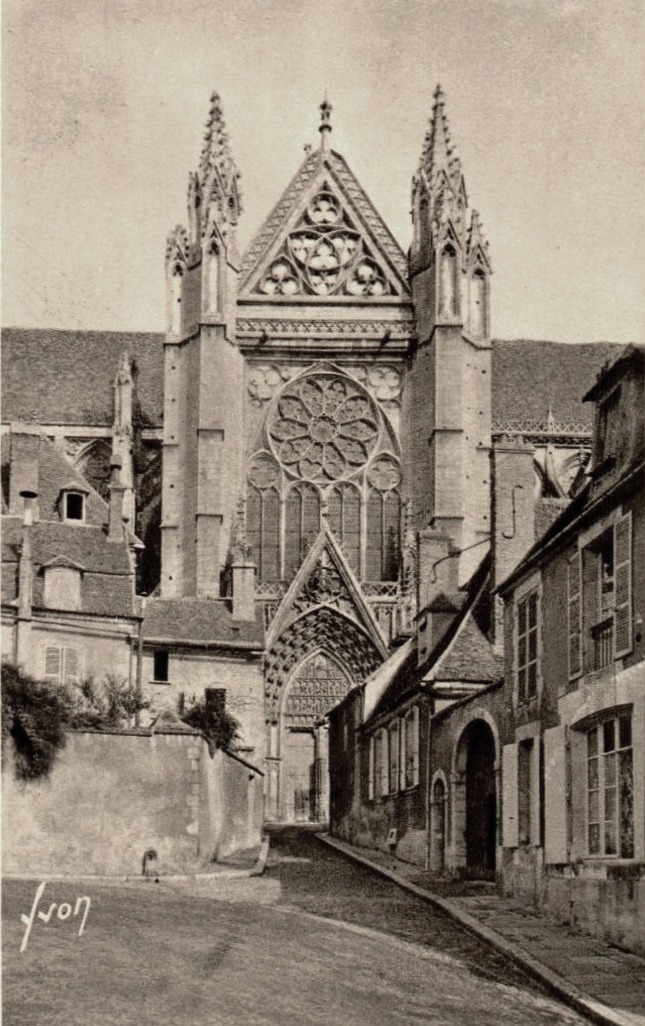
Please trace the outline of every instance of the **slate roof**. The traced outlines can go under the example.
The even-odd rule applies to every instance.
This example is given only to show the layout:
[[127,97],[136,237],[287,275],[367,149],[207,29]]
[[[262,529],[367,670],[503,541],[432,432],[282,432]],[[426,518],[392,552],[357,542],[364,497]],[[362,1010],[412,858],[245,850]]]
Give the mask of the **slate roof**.
[[[44,607],[44,580],[43,569],[45,565],[73,565],[82,570],[81,596],[82,606],[78,613],[117,617],[135,615],[133,580],[127,541],[111,542],[107,541],[108,506],[56,447],[45,436],[32,436],[36,461],[34,487],[38,494],[36,519],[32,528],[32,543],[34,572],[33,601],[35,609]],[[13,603],[17,596],[17,573],[22,537],[22,516],[5,514],[2,518],[2,604]],[[85,521],[81,523],[66,523],[61,521],[58,505],[61,487],[78,486],[86,493]],[[7,508],[12,474],[11,452],[14,435],[3,435],[2,446],[4,469],[9,472],[3,474],[3,509]]]
[[530,430],[546,423],[550,410],[556,427],[578,427],[585,431],[591,431],[593,411],[588,405],[582,403],[582,397],[594,382],[605,362],[616,357],[624,349],[621,345],[609,343],[566,344],[546,341],[518,340],[506,341],[494,340],[492,366],[492,408],[493,426],[503,431],[513,428]]
[[260,648],[264,645],[264,634],[261,622],[248,622],[233,619],[230,600],[189,598],[171,599],[154,598],[145,600],[143,632],[145,640],[172,642],[199,642],[209,645],[233,647],[237,644],[246,648],[251,645]]
[[[144,426],[158,427],[162,424],[163,398],[163,334],[150,333],[102,332],[7,328],[2,332],[2,422],[22,420],[32,423],[107,426],[112,424],[113,384],[121,352],[128,351],[138,367],[136,387]],[[492,403],[494,429],[537,431],[538,425],[545,426],[550,408],[556,425],[572,425],[587,433],[591,428],[592,409],[580,400],[593,385],[599,370],[608,359],[615,359],[625,347],[604,342],[576,345],[530,340],[493,340]]]
[[[486,635],[490,616],[491,559],[489,552],[464,589],[454,595],[451,602],[442,602],[442,611],[448,612],[450,607],[454,614],[452,620],[425,661],[419,666],[416,644],[395,673],[368,719],[372,719],[395,708],[409,696],[420,689],[425,682],[457,682],[487,684],[500,680],[503,675],[503,663],[495,655]],[[420,615],[437,610],[431,604]]]
[[2,392],[3,422],[22,420],[43,425],[56,424],[72,424],[92,426],[111,426],[113,419],[113,386],[121,353],[127,350],[135,364],[136,389],[144,426],[157,426],[162,422],[163,399],[163,334],[152,333],[6,328],[2,332]]

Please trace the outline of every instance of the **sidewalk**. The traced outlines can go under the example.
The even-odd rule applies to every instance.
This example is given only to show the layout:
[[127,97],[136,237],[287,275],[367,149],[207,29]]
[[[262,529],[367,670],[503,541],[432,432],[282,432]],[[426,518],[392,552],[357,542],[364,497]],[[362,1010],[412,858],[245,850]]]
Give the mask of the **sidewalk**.
[[619,951],[596,939],[573,933],[565,926],[552,923],[534,909],[520,904],[517,900],[502,898],[488,886],[442,884],[418,867],[401,861],[383,852],[355,847],[324,834],[319,834],[321,840],[349,858],[381,874],[412,893],[438,907],[468,930],[508,956],[567,1004],[602,1026],[645,1026],[645,961],[635,955]]

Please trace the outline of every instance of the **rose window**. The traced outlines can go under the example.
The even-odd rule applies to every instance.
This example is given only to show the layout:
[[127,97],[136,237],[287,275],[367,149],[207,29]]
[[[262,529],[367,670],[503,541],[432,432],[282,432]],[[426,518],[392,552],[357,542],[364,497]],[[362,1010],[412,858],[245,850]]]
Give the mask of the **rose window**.
[[288,387],[278,402],[269,423],[268,431],[273,450],[280,461],[295,475],[308,480],[325,482],[338,479],[352,474],[365,464],[376,445],[379,431],[377,415],[372,403],[353,383],[330,376],[306,379]]
[[360,234],[348,224],[338,200],[330,192],[322,191],[309,204],[301,222],[286,240],[279,255],[275,258],[260,284],[260,291],[268,295],[292,295],[296,294],[374,296],[386,294],[389,290],[386,278],[376,262],[368,254]]

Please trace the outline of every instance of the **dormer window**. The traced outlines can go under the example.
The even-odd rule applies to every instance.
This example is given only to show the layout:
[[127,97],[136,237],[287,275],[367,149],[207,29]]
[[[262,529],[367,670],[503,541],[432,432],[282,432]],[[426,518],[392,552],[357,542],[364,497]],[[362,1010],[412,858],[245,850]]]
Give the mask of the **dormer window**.
[[82,523],[85,521],[86,509],[86,502],[88,491],[77,484],[74,483],[61,489],[59,506],[62,520],[66,523]]

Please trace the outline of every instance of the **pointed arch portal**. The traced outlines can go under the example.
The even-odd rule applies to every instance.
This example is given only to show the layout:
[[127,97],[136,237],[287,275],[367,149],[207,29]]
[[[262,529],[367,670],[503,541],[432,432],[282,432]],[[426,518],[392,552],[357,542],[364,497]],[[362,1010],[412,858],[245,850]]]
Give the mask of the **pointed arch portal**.
[[324,720],[326,713],[346,695],[353,685],[366,677],[381,662],[381,656],[370,638],[356,623],[335,610],[322,606],[312,610],[292,623],[276,641],[267,656],[265,667],[265,704],[268,739],[266,813],[270,820],[288,822],[308,821],[323,822],[328,819],[328,763],[327,730]]

